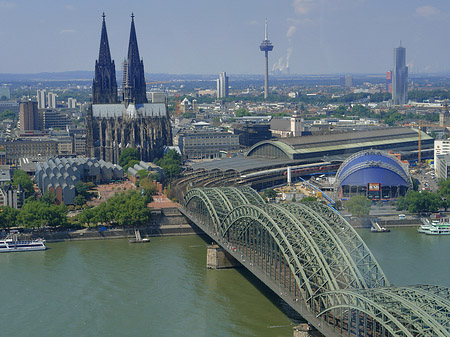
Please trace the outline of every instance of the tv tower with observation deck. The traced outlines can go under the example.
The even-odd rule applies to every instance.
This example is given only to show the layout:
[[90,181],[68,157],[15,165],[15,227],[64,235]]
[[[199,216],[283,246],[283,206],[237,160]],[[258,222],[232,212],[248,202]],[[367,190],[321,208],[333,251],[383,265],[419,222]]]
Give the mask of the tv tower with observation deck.
[[273,46],[269,39],[268,38],[268,30],[267,17],[265,20],[265,38],[261,44],[260,46],[260,50],[265,52],[265,74],[264,95],[264,99],[267,99],[268,93],[268,52],[273,50]]

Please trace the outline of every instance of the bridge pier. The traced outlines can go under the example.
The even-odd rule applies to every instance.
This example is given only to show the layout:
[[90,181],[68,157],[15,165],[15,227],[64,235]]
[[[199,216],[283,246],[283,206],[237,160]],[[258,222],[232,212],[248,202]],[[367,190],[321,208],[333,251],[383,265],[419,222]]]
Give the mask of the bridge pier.
[[240,263],[232,256],[225,250],[215,243],[214,245],[207,246],[207,269],[219,269],[232,268],[240,265]]
[[301,323],[293,328],[293,337],[324,337],[323,335],[312,326],[308,323]]

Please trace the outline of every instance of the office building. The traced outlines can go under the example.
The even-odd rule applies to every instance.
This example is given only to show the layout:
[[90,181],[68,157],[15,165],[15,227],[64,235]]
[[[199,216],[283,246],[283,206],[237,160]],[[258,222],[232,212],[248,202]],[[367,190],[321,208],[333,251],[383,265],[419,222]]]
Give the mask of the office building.
[[77,100],[73,98],[68,98],[67,103],[67,107],[70,109],[75,109],[77,105]]
[[226,74],[226,72],[222,72],[219,74],[219,78],[217,80],[217,98],[223,98],[228,97],[228,86],[229,88],[228,82],[228,78]]
[[37,96],[38,109],[45,109],[47,105],[47,94],[45,89],[41,89],[43,90],[37,90]]
[[55,109],[57,106],[57,102],[56,97],[57,99],[57,94],[53,93],[54,92],[49,92],[47,96],[47,104],[48,108],[53,109]]
[[406,65],[406,49],[401,46],[394,49],[394,68],[392,74],[392,99],[394,105],[405,105],[408,101],[408,68]]
[[23,101],[19,103],[19,108],[20,130],[22,131],[27,131],[38,130],[38,103],[35,101]]

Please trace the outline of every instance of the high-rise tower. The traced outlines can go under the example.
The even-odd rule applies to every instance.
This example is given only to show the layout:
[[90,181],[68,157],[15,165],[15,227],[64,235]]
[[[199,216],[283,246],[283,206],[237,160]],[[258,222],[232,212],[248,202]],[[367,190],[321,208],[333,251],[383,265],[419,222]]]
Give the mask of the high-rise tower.
[[123,99],[126,105],[130,103],[141,104],[148,102],[146,95],[146,84],[145,80],[143,60],[140,59],[135,28],[134,20],[134,16],[132,13],[131,18],[132,18],[128,51],[128,56],[124,63],[123,94]]
[[392,74],[392,97],[394,105],[402,105],[407,103],[408,99],[408,68],[406,65],[406,49],[400,45],[398,48],[394,48],[394,68]]
[[267,19],[266,17],[265,24],[265,38],[261,44],[260,46],[260,50],[265,52],[265,77],[264,94],[264,98],[266,99],[268,95],[268,52],[273,50],[273,46],[268,38],[268,28]]
[[103,18],[99,53],[99,57],[95,64],[95,74],[93,82],[93,104],[109,104],[118,102],[117,95],[117,85],[114,61],[111,58],[105,19],[105,13],[103,13],[102,18]]
[[217,98],[223,98],[228,97],[228,77],[226,74],[226,72],[221,72],[217,81]]

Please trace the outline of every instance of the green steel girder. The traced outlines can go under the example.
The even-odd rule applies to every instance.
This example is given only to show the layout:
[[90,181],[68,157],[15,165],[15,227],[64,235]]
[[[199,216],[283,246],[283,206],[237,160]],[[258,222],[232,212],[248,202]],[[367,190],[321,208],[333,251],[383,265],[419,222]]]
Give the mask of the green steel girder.
[[[314,308],[320,313],[316,314],[318,318],[330,312],[334,312],[339,309],[342,312],[346,312],[354,310],[364,314],[371,318],[385,329],[393,336],[404,336],[411,337],[416,336],[409,331],[398,319],[398,318],[382,305],[358,292],[350,290],[338,290],[320,294],[316,297],[323,298],[318,303],[326,303],[328,306],[321,308]],[[341,324],[344,324],[344,317],[341,316]],[[355,315],[359,316],[358,313]]]
[[[266,273],[270,262],[270,274],[274,270],[274,277],[286,287],[287,277],[290,290],[292,280],[300,292],[300,297],[314,314],[328,322],[328,314],[333,314],[335,327],[342,330],[342,324],[351,324],[347,328],[358,333],[361,325],[365,331],[376,326],[366,324],[368,318],[392,336],[450,336],[450,289],[438,286],[422,285],[406,287],[389,287],[389,282],[370,251],[356,232],[340,214],[331,208],[320,203],[297,204],[293,203],[281,205],[268,204],[254,191],[247,187],[240,188],[228,187],[226,188],[207,188],[190,190],[185,196],[184,207],[208,228],[227,243],[236,244],[249,254],[249,259],[264,261]],[[289,271],[283,278],[276,275],[282,271]],[[364,324],[360,325],[360,319],[364,319]]]
[[190,206],[194,200],[199,200],[201,204],[205,205],[208,214],[202,214],[200,215],[205,216],[212,221],[212,225],[208,220],[207,226],[217,232],[219,227],[220,219],[215,209],[211,200],[207,194],[201,189],[196,188],[189,191],[186,195],[184,199],[184,207],[191,210],[194,214],[198,213],[196,209]]
[[406,328],[416,336],[431,336],[450,337],[450,331],[444,326],[439,323],[439,321],[428,312],[423,308],[419,306],[407,296],[403,297],[403,291],[388,287],[386,288],[375,288],[368,290],[360,291],[360,294],[369,299],[375,301],[396,317]]
[[304,223],[306,228],[315,239],[315,241],[319,246],[333,272],[334,276],[338,282],[340,289],[351,288],[368,288],[360,272],[347,250],[343,247],[333,231],[328,224],[310,208],[303,204],[299,203],[287,203],[282,206],[303,223]]
[[378,263],[369,249],[351,225],[337,212],[328,206],[321,203],[313,202],[304,203],[320,215],[330,226],[337,235],[342,245],[347,250],[357,266],[368,288],[377,287],[384,287],[390,285],[384,273]]
[[439,296],[422,288],[412,286],[414,287],[396,287],[388,288],[390,293],[394,293],[414,304],[418,307],[426,312],[437,321],[450,332],[450,300]]
[[248,186],[242,186],[238,188],[245,196],[249,202],[250,203],[254,205],[261,204],[266,204],[266,201],[262,198],[260,194],[255,191],[255,190]]
[[[286,261],[294,261],[288,265],[291,271],[294,276],[299,289],[303,289],[310,297],[313,292],[313,288],[301,265],[299,258],[293,249],[285,234],[278,226],[278,224],[262,209],[253,205],[243,205],[235,208],[229,215],[223,224],[225,229],[222,236],[230,241],[231,237],[230,232],[236,228],[239,236],[251,224],[260,224],[269,234],[276,243]],[[240,228],[239,228],[242,223],[245,224]]]
[[[339,288],[331,272],[314,240],[301,224],[284,209],[275,205],[266,205],[257,206],[251,205],[239,206],[230,213],[223,223],[222,236],[226,238],[230,238],[228,234],[230,230],[238,228],[241,233],[245,231],[247,226],[253,221],[259,223],[275,238],[278,245],[282,251],[289,266],[295,276],[301,275],[303,279],[299,279],[297,284],[301,290],[303,280],[307,288],[305,301],[308,302],[316,293]],[[239,228],[239,224],[243,222],[247,224]],[[250,222],[246,221],[248,219],[252,220]]]

